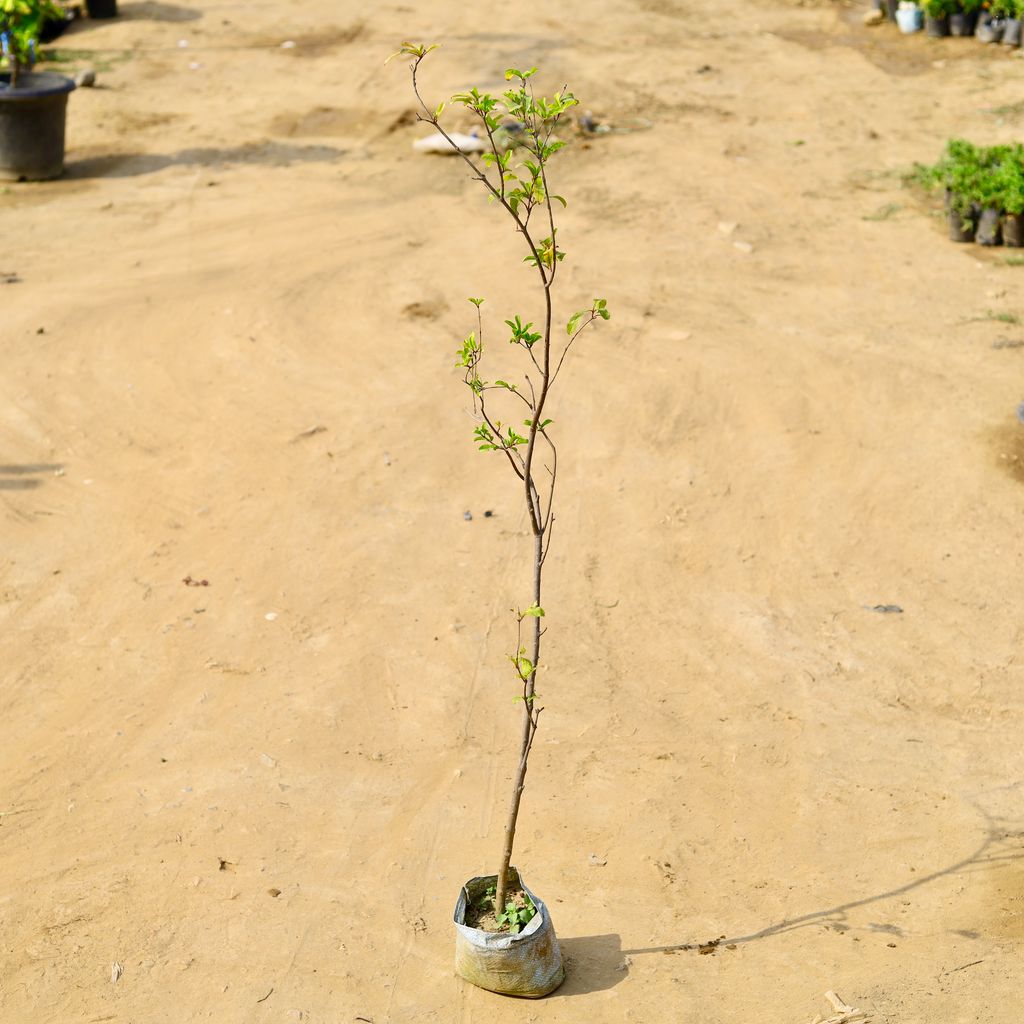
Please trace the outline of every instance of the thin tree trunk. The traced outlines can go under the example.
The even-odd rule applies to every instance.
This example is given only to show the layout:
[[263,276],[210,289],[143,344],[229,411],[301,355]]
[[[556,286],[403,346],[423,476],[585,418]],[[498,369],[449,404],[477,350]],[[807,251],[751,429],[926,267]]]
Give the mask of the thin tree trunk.
[[[539,617],[532,617],[533,631],[530,657],[534,670],[526,684],[523,711],[523,728],[519,760],[515,776],[508,819],[505,827],[502,860],[496,883],[495,912],[500,913],[505,910],[509,868],[511,860],[521,799],[524,788],[529,756],[536,727],[536,716],[533,708],[536,674],[540,656],[541,632],[541,621]],[[541,582],[542,576],[544,529],[534,535],[535,544],[533,601],[535,606],[541,607]]]

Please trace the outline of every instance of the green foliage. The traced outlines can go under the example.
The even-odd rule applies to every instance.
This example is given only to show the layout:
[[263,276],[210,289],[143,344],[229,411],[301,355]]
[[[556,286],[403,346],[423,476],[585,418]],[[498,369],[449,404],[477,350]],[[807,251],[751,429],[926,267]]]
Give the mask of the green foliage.
[[36,49],[43,24],[47,20],[64,18],[64,11],[51,0],[0,0],[0,51],[3,57],[3,63],[11,72],[11,85],[16,85],[20,73],[31,69],[37,59]]
[[1024,2],[1021,0],[992,0],[989,4],[989,10],[993,17],[998,18],[1003,18],[1020,19],[1024,8]]
[[499,913],[495,904],[496,898],[496,887],[492,885],[485,890],[485,900],[494,908],[496,919],[499,925],[508,924],[511,934],[517,934],[537,915],[537,909],[530,898],[524,893],[525,906],[519,907],[511,900],[506,901],[505,910]]
[[537,671],[537,667],[531,659],[526,656],[526,647],[521,647],[516,655],[508,655],[509,659],[513,665],[519,678],[524,682],[528,681],[531,676]]
[[970,218],[976,208],[995,208],[1008,213],[1024,213],[1024,146],[1019,143],[980,147],[964,139],[948,140],[945,155],[934,165],[918,165],[911,176],[912,180],[922,186],[931,189],[942,187],[948,190],[950,207],[964,217]]
[[499,924],[509,924],[509,931],[513,934],[518,934],[522,929],[537,913],[536,907],[527,896],[525,906],[519,908],[511,901],[507,901],[504,912],[496,914],[496,919]]
[[949,15],[956,12],[959,8],[958,0],[918,0],[919,5],[925,14],[930,17],[938,19]]
[[510,344],[518,344],[531,349],[535,343],[541,340],[542,335],[538,332],[530,332],[533,326],[533,322],[523,324],[518,313],[513,320],[506,320],[505,323],[511,329],[512,333],[510,340]]

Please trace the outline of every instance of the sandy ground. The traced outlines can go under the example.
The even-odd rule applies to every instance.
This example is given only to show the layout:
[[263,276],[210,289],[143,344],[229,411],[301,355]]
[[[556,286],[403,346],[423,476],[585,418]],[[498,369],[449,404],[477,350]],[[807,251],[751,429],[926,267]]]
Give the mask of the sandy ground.
[[[100,70],[99,87],[70,97],[67,177],[0,191],[3,286],[0,394],[0,721],[0,1022],[246,1022],[666,1022],[806,1024],[831,1012],[827,989],[888,1024],[999,1022],[1020,1018],[1024,904],[1022,585],[1024,328],[990,314],[1024,314],[1021,266],[945,240],[939,219],[900,185],[903,170],[936,156],[950,133],[992,143],[1021,137],[1024,61],[968,42],[900,38],[892,28],[863,29],[857,8],[594,0],[513,5],[475,19],[463,4],[122,2],[122,19],[78,25],[59,45]],[[498,84],[505,66],[538,63],[547,89],[568,81],[587,107],[622,127],[646,118],[651,129],[574,143],[558,158],[557,188],[566,194],[564,312],[606,295],[615,319],[580,346],[553,407],[563,456],[559,518],[548,572],[546,708],[525,801],[516,863],[551,908],[571,974],[544,1002],[515,1002],[467,987],[453,976],[451,912],[462,880],[496,868],[518,723],[505,656],[513,641],[508,608],[528,595],[528,540],[518,492],[496,458],[478,454],[452,350],[472,324],[464,295],[487,295],[493,316],[538,308],[515,238],[453,161],[413,155],[406,71],[382,60],[406,36],[443,42],[423,76],[429,97]],[[725,936],[713,954],[692,947]]]

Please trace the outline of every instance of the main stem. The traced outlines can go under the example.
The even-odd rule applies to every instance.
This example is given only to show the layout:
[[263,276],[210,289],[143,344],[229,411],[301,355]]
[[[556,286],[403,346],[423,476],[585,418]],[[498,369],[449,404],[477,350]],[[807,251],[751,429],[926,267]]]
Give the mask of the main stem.
[[[532,415],[524,467],[525,498],[534,540],[533,579],[533,606],[542,609],[542,574],[545,557],[544,539],[551,520],[542,510],[533,475],[533,460],[551,379],[552,273],[547,273],[542,262],[538,260],[537,267],[544,291],[545,305],[540,391]],[[530,655],[532,670],[525,682],[523,697],[523,724],[519,758],[515,774],[508,818],[505,827],[502,858],[496,884],[495,911],[500,914],[505,909],[508,878],[522,793],[524,789],[529,757],[537,727],[539,711],[534,705],[536,676],[539,667],[542,630],[540,616],[531,616],[532,632]],[[537,251],[529,233],[523,224],[521,229],[533,254]]]
[[[520,754],[515,776],[508,818],[506,822],[501,866],[497,876],[495,906],[496,912],[501,913],[505,909],[509,868],[513,850],[518,815],[527,772],[529,756],[537,726],[537,714],[534,710],[533,703],[537,667],[539,663],[542,630],[539,617],[531,617],[533,628],[530,657],[534,670],[526,683],[523,706],[523,722]],[[541,588],[544,553],[543,545],[545,530],[534,533],[534,574],[533,597],[534,605],[541,608]]]

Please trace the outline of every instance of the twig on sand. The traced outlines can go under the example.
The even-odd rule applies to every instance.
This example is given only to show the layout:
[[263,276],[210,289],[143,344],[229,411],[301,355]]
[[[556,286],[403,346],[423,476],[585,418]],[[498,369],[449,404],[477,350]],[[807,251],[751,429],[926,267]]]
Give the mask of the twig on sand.
[[971,962],[957,967],[943,973],[940,977],[954,973],[982,963],[985,961],[983,960],[979,960],[977,961]]
[[263,997],[257,1000],[256,1003],[261,1003],[267,1000],[274,991],[274,987],[271,987],[267,994]]
[[822,1018],[819,1014],[810,1024],[852,1024],[857,1021],[863,1021],[868,1019],[868,1012],[851,1007],[835,992],[831,990],[825,993],[825,998],[829,1001],[836,1013],[828,1018]]

